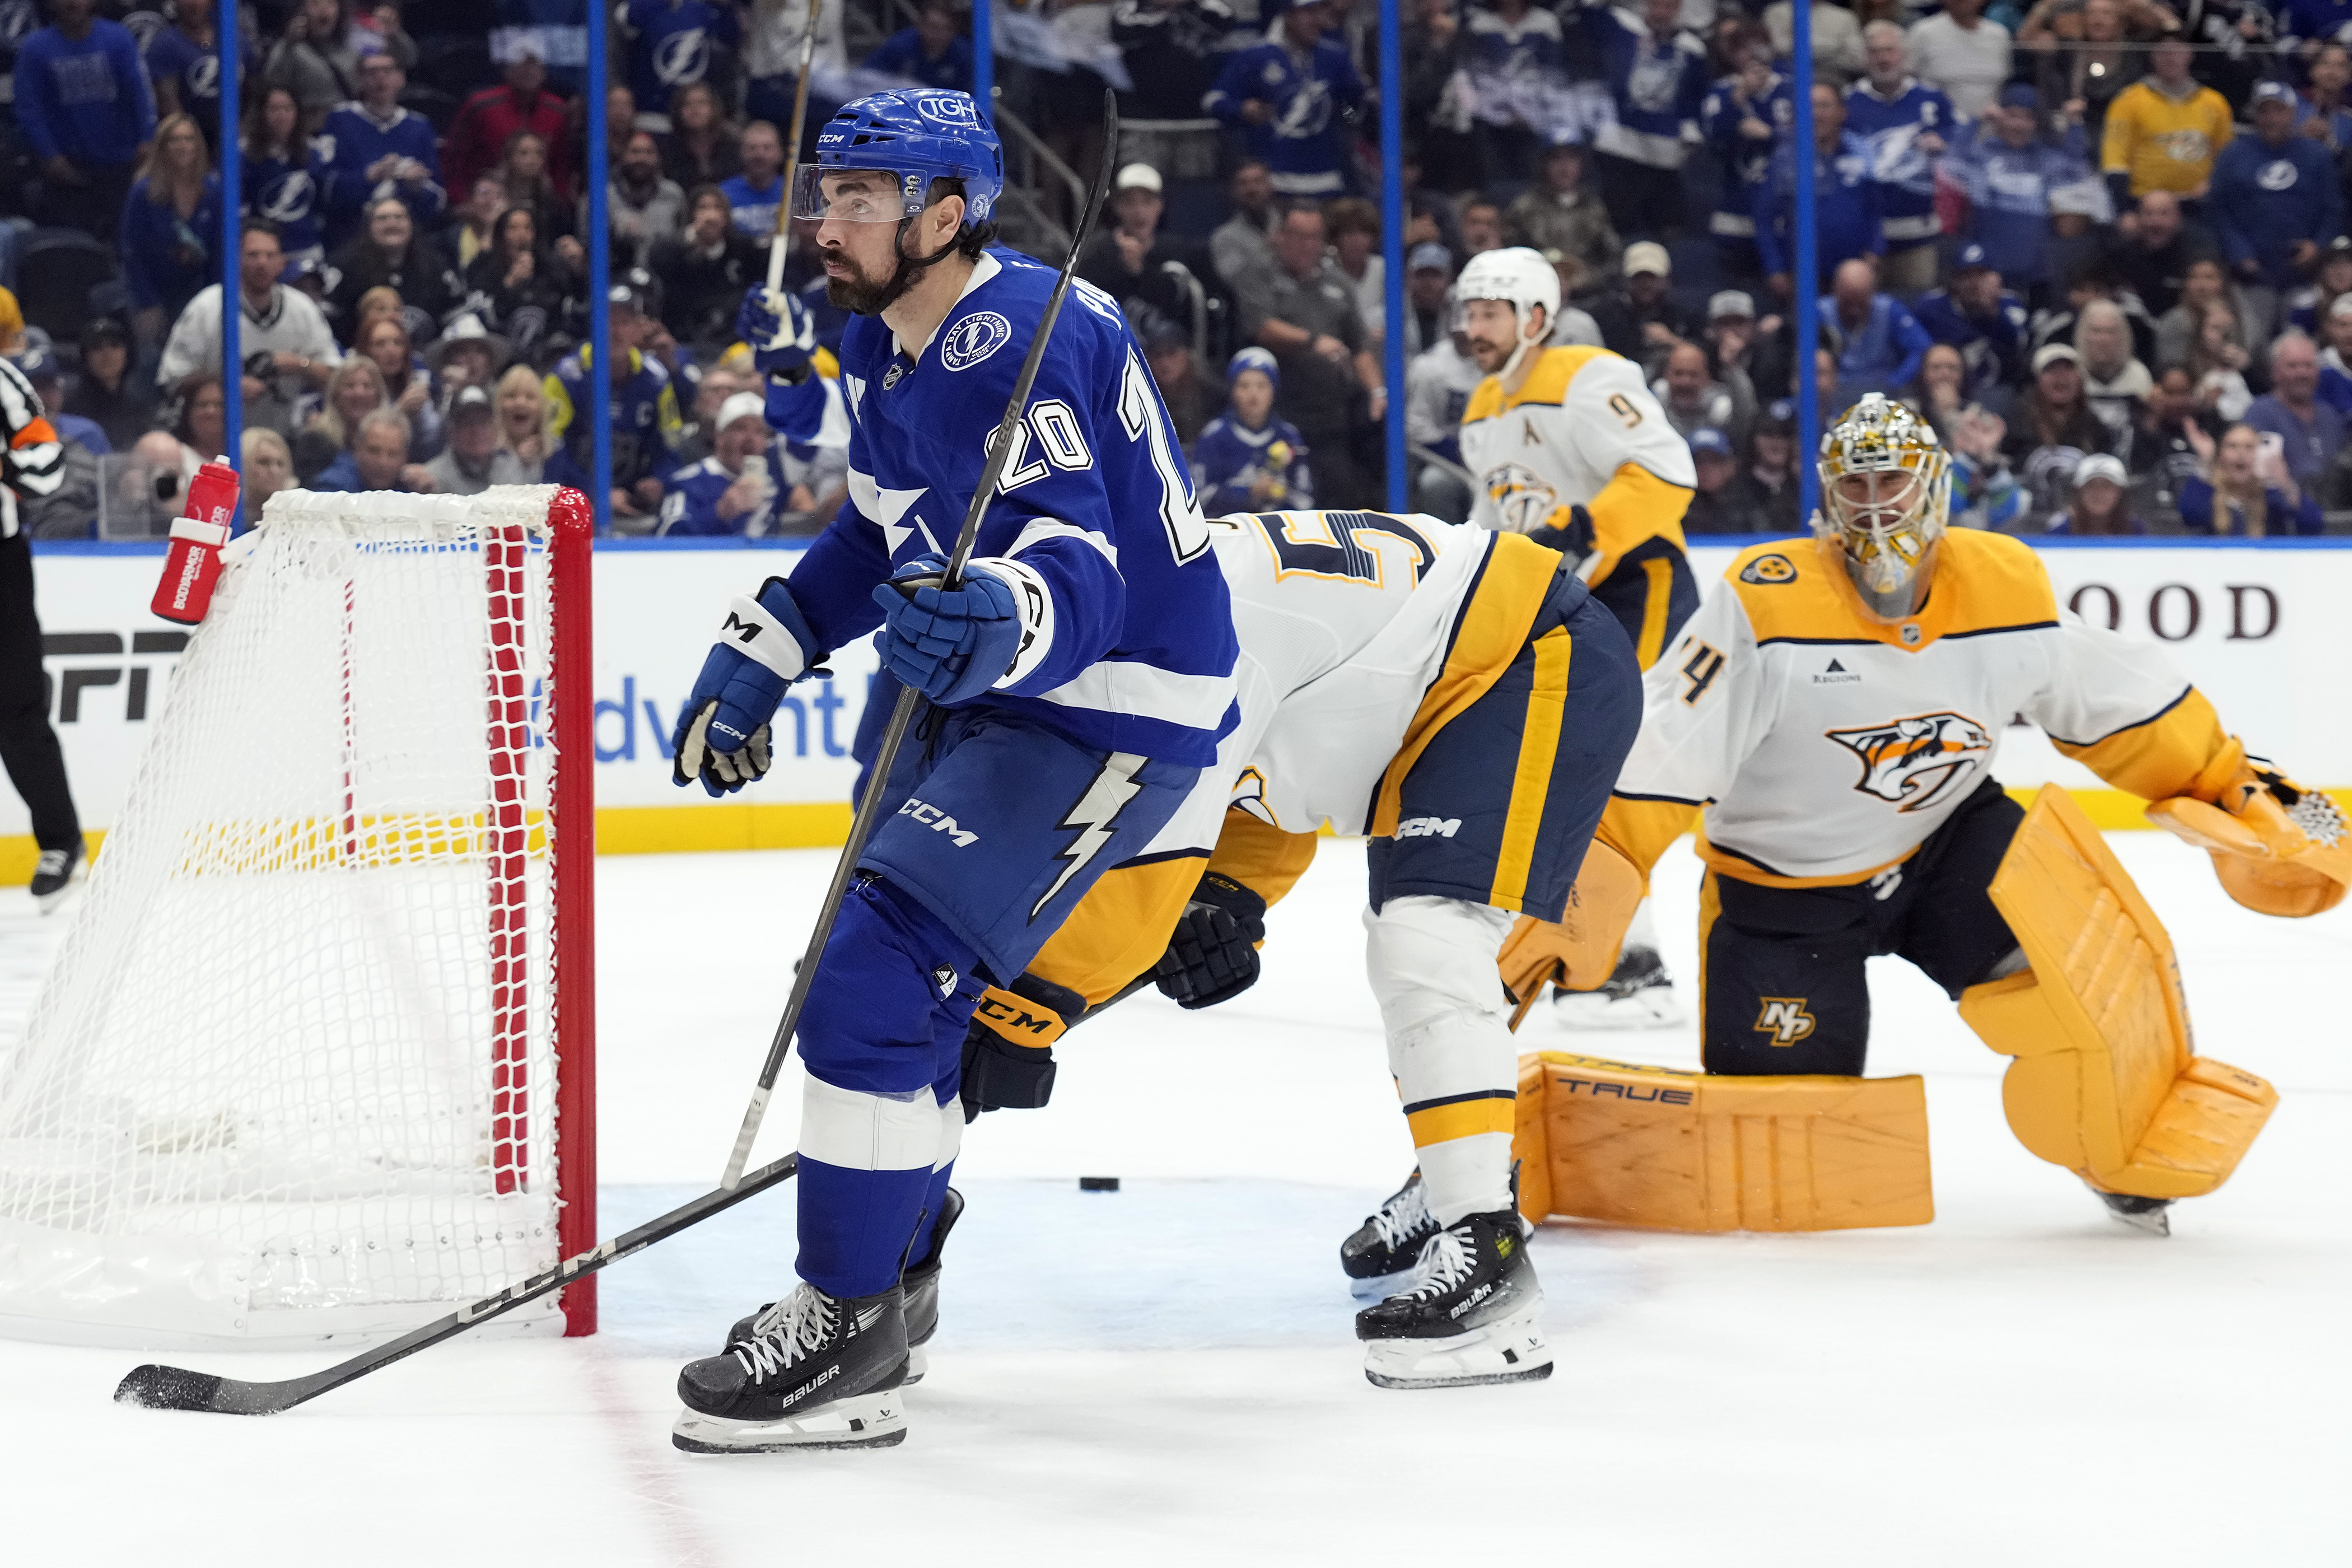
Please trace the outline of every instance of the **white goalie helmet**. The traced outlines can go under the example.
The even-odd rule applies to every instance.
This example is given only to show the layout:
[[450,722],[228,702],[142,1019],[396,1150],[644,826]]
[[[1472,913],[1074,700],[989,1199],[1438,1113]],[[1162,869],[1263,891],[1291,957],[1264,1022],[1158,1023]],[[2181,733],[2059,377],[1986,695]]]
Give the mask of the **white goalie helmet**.
[[1543,307],[1547,333],[1559,314],[1560,294],[1558,274],[1538,252],[1524,247],[1513,247],[1481,253],[1471,258],[1455,281],[1453,291],[1458,309],[1474,300],[1505,301],[1513,305],[1518,335],[1513,352],[1497,374],[1509,377],[1525,355],[1544,346],[1541,338],[1531,342],[1526,335],[1536,306]]
[[1904,405],[1874,392],[1846,411],[1822,439],[1819,464],[1822,511],[1814,519],[1817,535],[1839,548],[1847,573],[1870,615],[1891,625],[1916,613],[1933,571],[1936,544],[1947,527],[1950,480],[1948,454],[1929,425]]

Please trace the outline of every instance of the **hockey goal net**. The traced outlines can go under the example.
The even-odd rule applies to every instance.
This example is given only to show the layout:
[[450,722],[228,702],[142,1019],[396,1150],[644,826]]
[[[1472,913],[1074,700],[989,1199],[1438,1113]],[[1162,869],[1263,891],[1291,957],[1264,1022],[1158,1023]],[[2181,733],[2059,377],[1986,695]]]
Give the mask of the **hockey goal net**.
[[[593,821],[587,505],[575,491],[506,486],[472,499],[290,493],[271,498],[259,530],[236,542],[209,614],[188,645],[126,802],[14,1059],[0,1062],[0,1331],[50,1338],[263,1342],[403,1331],[546,1268],[593,1242]],[[541,1324],[593,1331],[593,1278],[539,1311]]]

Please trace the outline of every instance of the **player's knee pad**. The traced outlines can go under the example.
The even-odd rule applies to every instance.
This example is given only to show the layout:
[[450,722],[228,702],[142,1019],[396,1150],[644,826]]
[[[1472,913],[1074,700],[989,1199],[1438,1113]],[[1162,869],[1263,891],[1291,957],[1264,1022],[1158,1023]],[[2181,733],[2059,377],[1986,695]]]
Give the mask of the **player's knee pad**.
[[2004,1079],[2002,1100],[2012,1130],[2030,1151],[2112,1192],[2161,1199],[2202,1195],[2225,1181],[2268,1118],[2277,1093],[2256,1076],[2192,1054],[2186,1004],[2169,937],[2094,826],[2063,790],[2046,786],[2014,838],[1990,892],[2032,967],[1968,988],[1961,996],[1960,1015],[1992,1049],[2016,1058]]
[[959,1040],[981,984],[971,974],[975,957],[932,912],[877,878],[853,883],[823,953],[798,1026],[797,1044],[811,1076],[838,1087],[896,1096],[929,1087],[939,1078],[940,1040]]
[[1689,1231],[1793,1231],[1924,1224],[1933,1218],[1924,1089],[1919,1077],[1873,1079],[1820,1076],[1721,1077],[1547,1052],[1521,1058],[1514,1155],[1520,1164],[1520,1212],[1534,1220],[1555,1215]]
[[851,1171],[887,1172],[930,1171],[936,1167],[942,1140],[942,1117],[929,1086],[901,1093],[880,1093],[835,1086],[812,1074],[805,1081],[798,1152],[805,1158]]
[[1461,900],[1416,895],[1391,899],[1378,910],[1366,911],[1368,969],[1385,1028],[1392,1040],[1439,1018],[1503,1014],[1506,1004],[1497,978],[1497,953],[1516,918],[1507,911]]

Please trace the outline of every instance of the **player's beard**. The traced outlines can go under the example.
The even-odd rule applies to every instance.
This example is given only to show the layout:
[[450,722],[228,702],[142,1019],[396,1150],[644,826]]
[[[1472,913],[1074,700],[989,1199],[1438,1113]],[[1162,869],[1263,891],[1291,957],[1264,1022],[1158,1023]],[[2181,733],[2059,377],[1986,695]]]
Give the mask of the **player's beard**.
[[838,261],[841,265],[857,269],[855,278],[827,277],[826,300],[831,306],[860,315],[877,315],[900,289],[896,286],[908,263],[901,254],[891,277],[877,280],[867,277],[859,262],[838,253],[827,259]]

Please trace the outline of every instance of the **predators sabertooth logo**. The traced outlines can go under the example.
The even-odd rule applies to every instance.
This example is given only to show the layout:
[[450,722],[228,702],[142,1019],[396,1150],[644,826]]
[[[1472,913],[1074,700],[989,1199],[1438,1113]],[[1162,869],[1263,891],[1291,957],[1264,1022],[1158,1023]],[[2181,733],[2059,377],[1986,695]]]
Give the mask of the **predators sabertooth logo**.
[[1485,485],[1507,531],[1527,534],[1542,526],[1559,504],[1556,489],[1538,473],[1523,465],[1507,462],[1489,470],[1485,477]]
[[1990,753],[1994,740],[1985,726],[1963,715],[1947,711],[1902,718],[1874,726],[1826,732],[1827,738],[1849,749],[1863,761],[1864,773],[1854,789],[1896,804],[1901,812],[1915,812],[1949,802]]

